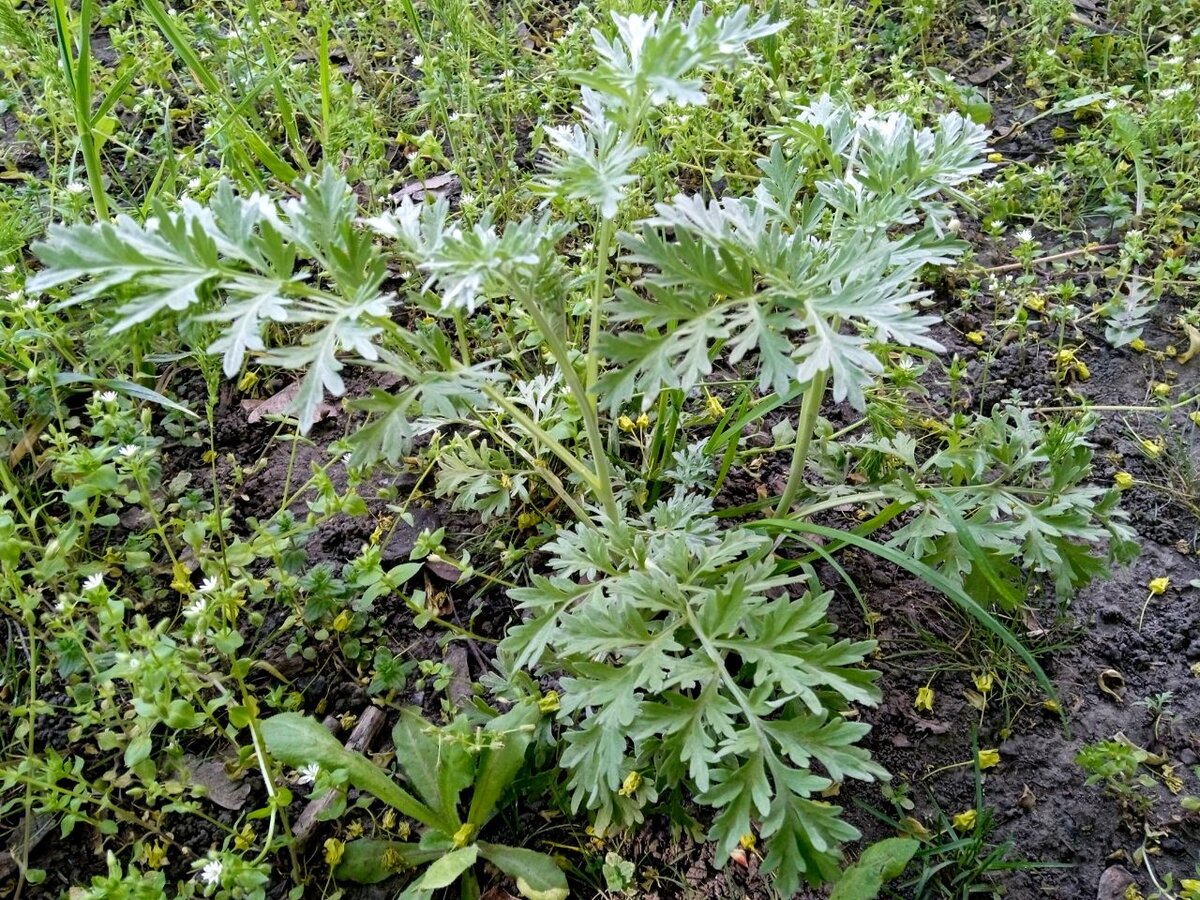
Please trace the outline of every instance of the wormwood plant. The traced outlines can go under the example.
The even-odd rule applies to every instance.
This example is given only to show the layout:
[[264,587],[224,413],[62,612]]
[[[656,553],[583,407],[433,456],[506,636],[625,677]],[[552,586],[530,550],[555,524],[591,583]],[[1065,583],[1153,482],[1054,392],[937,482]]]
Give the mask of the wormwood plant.
[[[574,805],[591,810],[600,826],[636,822],[647,804],[684,790],[716,812],[711,833],[725,852],[755,830],[770,843],[765,865],[785,893],[835,873],[839,843],[857,835],[819,795],[837,781],[885,775],[855,744],[867,729],[840,716],[850,704],[877,701],[872,675],[860,667],[872,644],[834,640],[825,616],[829,593],[782,568],[773,555],[778,534],[835,541],[816,556],[853,543],[923,576],[1012,643],[1039,674],[1027,651],[960,588],[970,575],[1001,599],[1023,559],[1048,572],[1066,562],[1068,587],[1091,574],[1074,543],[1095,543],[1107,535],[1091,518],[1115,518],[1110,500],[1067,491],[1087,474],[1090,457],[1081,433],[1043,435],[1028,421],[1015,442],[1003,416],[978,425],[969,441],[948,433],[944,452],[919,460],[914,439],[894,430],[856,450],[898,458],[864,492],[836,484],[798,508],[807,469],[822,457],[813,446],[825,397],[865,410],[894,347],[940,350],[929,331],[937,318],[917,312],[919,275],[958,256],[949,206],[958,186],[984,171],[985,131],[955,112],[922,129],[904,114],[857,111],[825,95],[771,124],[755,187],[743,196],[655,198],[653,214],[618,232],[618,222],[643,183],[638,166],[656,142],[663,111],[704,103],[702,74],[746,62],[749,43],[776,33],[782,23],[751,20],[747,7],[715,17],[697,6],[689,14],[613,15],[615,34],[594,32],[595,68],[575,74],[581,87],[578,121],[550,131],[551,150],[533,187],[547,201],[536,213],[511,221],[455,217],[447,201],[411,203],[362,222],[347,182],[330,168],[295,184],[295,197],[281,202],[220,184],[208,204],[158,205],[152,218],[53,228],[36,250],[45,265],[30,290],[76,285],[66,304],[116,299],[115,331],[170,314],[194,346],[222,356],[225,375],[236,377],[249,361],[303,372],[293,411],[304,431],[327,395],[342,395],[346,365],[370,366],[400,380],[354,403],[370,416],[352,438],[354,463],[399,460],[424,433],[467,425],[451,444],[440,487],[490,515],[540,481],[576,518],[547,547],[552,575],[511,593],[530,616],[501,646],[506,673],[532,668],[562,677],[565,767]],[[772,520],[719,531],[709,500],[681,491],[655,503],[631,433],[652,426],[660,458],[676,458],[693,486],[705,484],[679,420],[686,397],[707,385],[719,359],[746,371],[769,399],[736,421],[740,429],[787,400],[801,397],[789,476]],[[808,522],[810,516],[853,499],[880,509],[863,533],[914,510],[898,549]],[[591,227],[583,265],[565,254],[580,224]],[[482,335],[475,323],[486,310],[499,327]],[[407,272],[388,284],[389,259]]]

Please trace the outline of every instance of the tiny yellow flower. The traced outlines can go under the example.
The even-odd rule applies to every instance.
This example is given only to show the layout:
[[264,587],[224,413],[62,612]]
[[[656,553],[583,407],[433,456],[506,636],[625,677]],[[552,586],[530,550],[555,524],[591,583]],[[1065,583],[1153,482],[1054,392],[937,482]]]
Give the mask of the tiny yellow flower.
[[331,627],[334,632],[341,633],[348,631],[352,623],[352,614],[347,610],[342,610],[334,620]]
[[632,797],[636,792],[644,779],[638,771],[631,771],[626,776],[619,791],[620,795],[626,797]]
[[725,415],[726,410],[719,398],[711,394],[707,394],[706,401],[706,412],[709,417],[716,419]]
[[560,697],[556,690],[551,690],[539,699],[537,703],[540,713],[547,714],[558,711],[560,707]]
[[471,842],[475,835],[477,830],[477,826],[470,823],[465,823],[456,831],[452,838],[453,846],[457,849],[461,849]]
[[1114,475],[1114,485],[1120,490],[1126,490],[1132,487],[1135,482],[1135,478],[1131,473],[1125,472],[1119,472]]
[[965,334],[965,339],[971,343],[980,346],[985,342],[985,335],[980,331],[972,331]]
[[1147,349],[1147,343],[1140,337],[1132,340],[1129,345],[1132,350],[1139,353],[1144,353]]
[[532,511],[527,511],[518,515],[518,528],[522,530],[527,530],[535,527],[542,522],[542,517],[539,513]]
[[981,770],[985,770],[998,766],[1001,760],[999,749],[984,749],[977,752],[977,757],[978,765]]
[[739,839],[739,846],[744,850],[753,850],[756,845],[756,839],[755,835],[751,833],[747,833],[742,835]]
[[248,822],[239,833],[235,835],[234,842],[235,848],[243,852],[250,849],[253,846],[257,836],[253,827]]
[[923,686],[918,689],[914,703],[916,709],[928,712],[932,712],[935,698],[934,692],[932,688],[928,686]]
[[1163,765],[1161,772],[1164,785],[1173,794],[1178,794],[1182,789],[1184,783],[1182,779],[1177,773],[1174,765]]
[[1187,416],[1193,424],[1200,426],[1200,411],[1193,411]]
[[238,392],[246,392],[253,388],[258,383],[259,379],[258,375],[251,370],[247,369],[240,379],[237,385]]
[[380,859],[381,864],[386,871],[395,872],[402,870],[406,864],[403,854],[394,847],[388,846],[384,851]]
[[1181,879],[1180,883],[1181,895],[1181,900],[1200,900],[1200,879]]
[[143,849],[143,855],[146,866],[155,870],[160,869],[166,864],[167,858],[167,848],[163,843],[159,842],[158,843],[145,845]]
[[336,838],[329,838],[324,843],[325,852],[324,857],[326,864],[332,868],[337,866],[341,861],[345,852],[345,843]]
[[1161,437],[1153,440],[1147,439],[1141,439],[1139,443],[1140,447],[1145,454],[1153,459],[1157,458],[1162,454],[1165,449],[1165,443]]
[[1044,296],[1040,294],[1035,294],[1025,299],[1024,303],[1025,307],[1033,311],[1040,313],[1045,310],[1046,302]]
[[364,825],[360,820],[352,821],[347,828],[347,838],[356,839],[362,837],[364,833]]
[[1002,154],[998,152],[992,152],[987,155],[987,160],[992,163],[997,163],[1002,162],[1004,158]]
[[645,429],[650,426],[650,420],[647,413],[643,412],[638,417],[636,421],[637,428]]
[[1162,576],[1151,579],[1148,585],[1148,589],[1152,595],[1160,595],[1164,593],[1170,585],[1170,578],[1165,576]]
[[994,677],[992,673],[988,672],[984,672],[983,674],[973,675],[973,681],[977,690],[982,694],[986,694],[990,692],[994,685]]
[[1087,381],[1090,377],[1090,370],[1086,363],[1081,360],[1077,360],[1073,366],[1076,376],[1082,381]]
[[385,810],[381,819],[381,824],[384,830],[389,831],[393,830],[395,828],[397,820],[397,816],[394,809],[388,808],[390,809]]
[[1152,387],[1152,391],[1155,396],[1159,398],[1165,398],[1169,396],[1172,389],[1171,385],[1164,382],[1157,382]]
[[1051,699],[1046,699],[1041,704],[1042,708],[1049,712],[1057,714],[1057,713],[1061,712],[1061,707],[1058,701]]
[[635,429],[635,424],[633,419],[626,415],[623,415],[618,418],[618,428],[622,431],[631,432]]
[[977,811],[973,808],[952,816],[952,824],[955,830],[962,832],[966,832],[974,829],[977,819]]

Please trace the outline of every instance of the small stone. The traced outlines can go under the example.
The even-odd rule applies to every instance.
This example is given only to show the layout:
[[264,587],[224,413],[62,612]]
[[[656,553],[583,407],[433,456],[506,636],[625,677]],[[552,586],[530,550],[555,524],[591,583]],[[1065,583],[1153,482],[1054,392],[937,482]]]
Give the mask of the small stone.
[[1137,882],[1134,876],[1124,867],[1120,865],[1113,865],[1104,871],[1099,881],[1097,895],[1097,900],[1125,900],[1127,887]]

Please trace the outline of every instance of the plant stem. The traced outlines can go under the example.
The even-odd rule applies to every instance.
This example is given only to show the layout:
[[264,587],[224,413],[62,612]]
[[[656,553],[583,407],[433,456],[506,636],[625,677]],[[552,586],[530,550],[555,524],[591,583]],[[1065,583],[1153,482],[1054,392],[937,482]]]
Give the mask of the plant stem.
[[595,473],[586,466],[572,453],[514,405],[501,393],[489,385],[485,385],[481,390],[537,441],[544,445],[570,469],[577,474],[592,491],[599,493],[599,483]]
[[[573,366],[568,349],[535,298],[526,298],[520,290],[514,293],[533,320],[544,339],[561,372],[568,388],[575,397],[583,416],[587,438],[593,458],[594,472],[589,472],[588,480],[610,519],[615,522],[620,518],[614,492],[611,473],[599,424],[597,409],[587,389]],[[580,465],[578,459],[559,444],[559,448],[570,457],[573,463]],[[534,424],[526,417],[522,416],[530,425]],[[538,428],[539,432],[548,437],[542,429]],[[506,410],[516,408],[509,404]]]
[[797,425],[797,435],[787,483],[774,512],[776,518],[786,517],[799,492],[806,467],[808,453],[817,418],[826,390],[829,374],[827,369],[817,374],[810,383],[803,398],[800,415]]
[[103,185],[103,172],[93,129],[91,103],[92,98],[90,35],[92,12],[92,0],[85,0],[80,5],[77,45],[78,55],[74,58],[66,3],[62,0],[54,0],[54,11],[56,30],[64,76],[70,92],[76,129],[92,196],[97,221],[107,221],[110,217],[108,202]]
[[607,271],[607,261],[614,228],[614,220],[606,217],[601,219],[596,246],[596,260],[591,305],[586,368],[586,386],[590,394],[594,388],[598,377],[599,363],[599,351],[598,344],[602,323],[603,294]]

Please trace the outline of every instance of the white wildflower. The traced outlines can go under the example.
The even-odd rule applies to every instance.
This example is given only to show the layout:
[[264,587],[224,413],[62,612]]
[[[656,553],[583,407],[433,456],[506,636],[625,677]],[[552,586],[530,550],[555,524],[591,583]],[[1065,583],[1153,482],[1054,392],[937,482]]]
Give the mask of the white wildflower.
[[1034,238],[1031,229],[1027,228],[1018,231],[1015,235],[1016,238],[1019,242],[1024,244],[1033,243]]
[[100,589],[104,586],[104,579],[102,573],[97,572],[87,577],[83,582],[82,589],[85,593]]
[[320,772],[320,766],[316,763],[310,763],[300,769],[297,774],[296,783],[301,785],[314,784]]
[[123,458],[130,459],[134,457],[138,454],[140,449],[137,445],[132,444],[128,444],[121,447],[119,451],[120,454]]
[[217,589],[219,585],[219,579],[215,576],[211,576],[204,579],[200,585],[198,591],[199,593],[204,594],[209,593]]
[[207,603],[203,598],[199,598],[185,607],[183,610],[183,614],[186,619],[192,619],[196,618],[205,612],[207,607]]
[[215,885],[219,884],[223,871],[223,863],[218,859],[211,859],[202,869],[199,877],[202,882],[208,885]]
[[67,192],[74,195],[81,195],[87,191],[87,186],[80,182],[71,182],[66,187]]
[[117,393],[113,391],[106,391],[99,394],[99,398],[102,402],[109,403],[117,402]]

